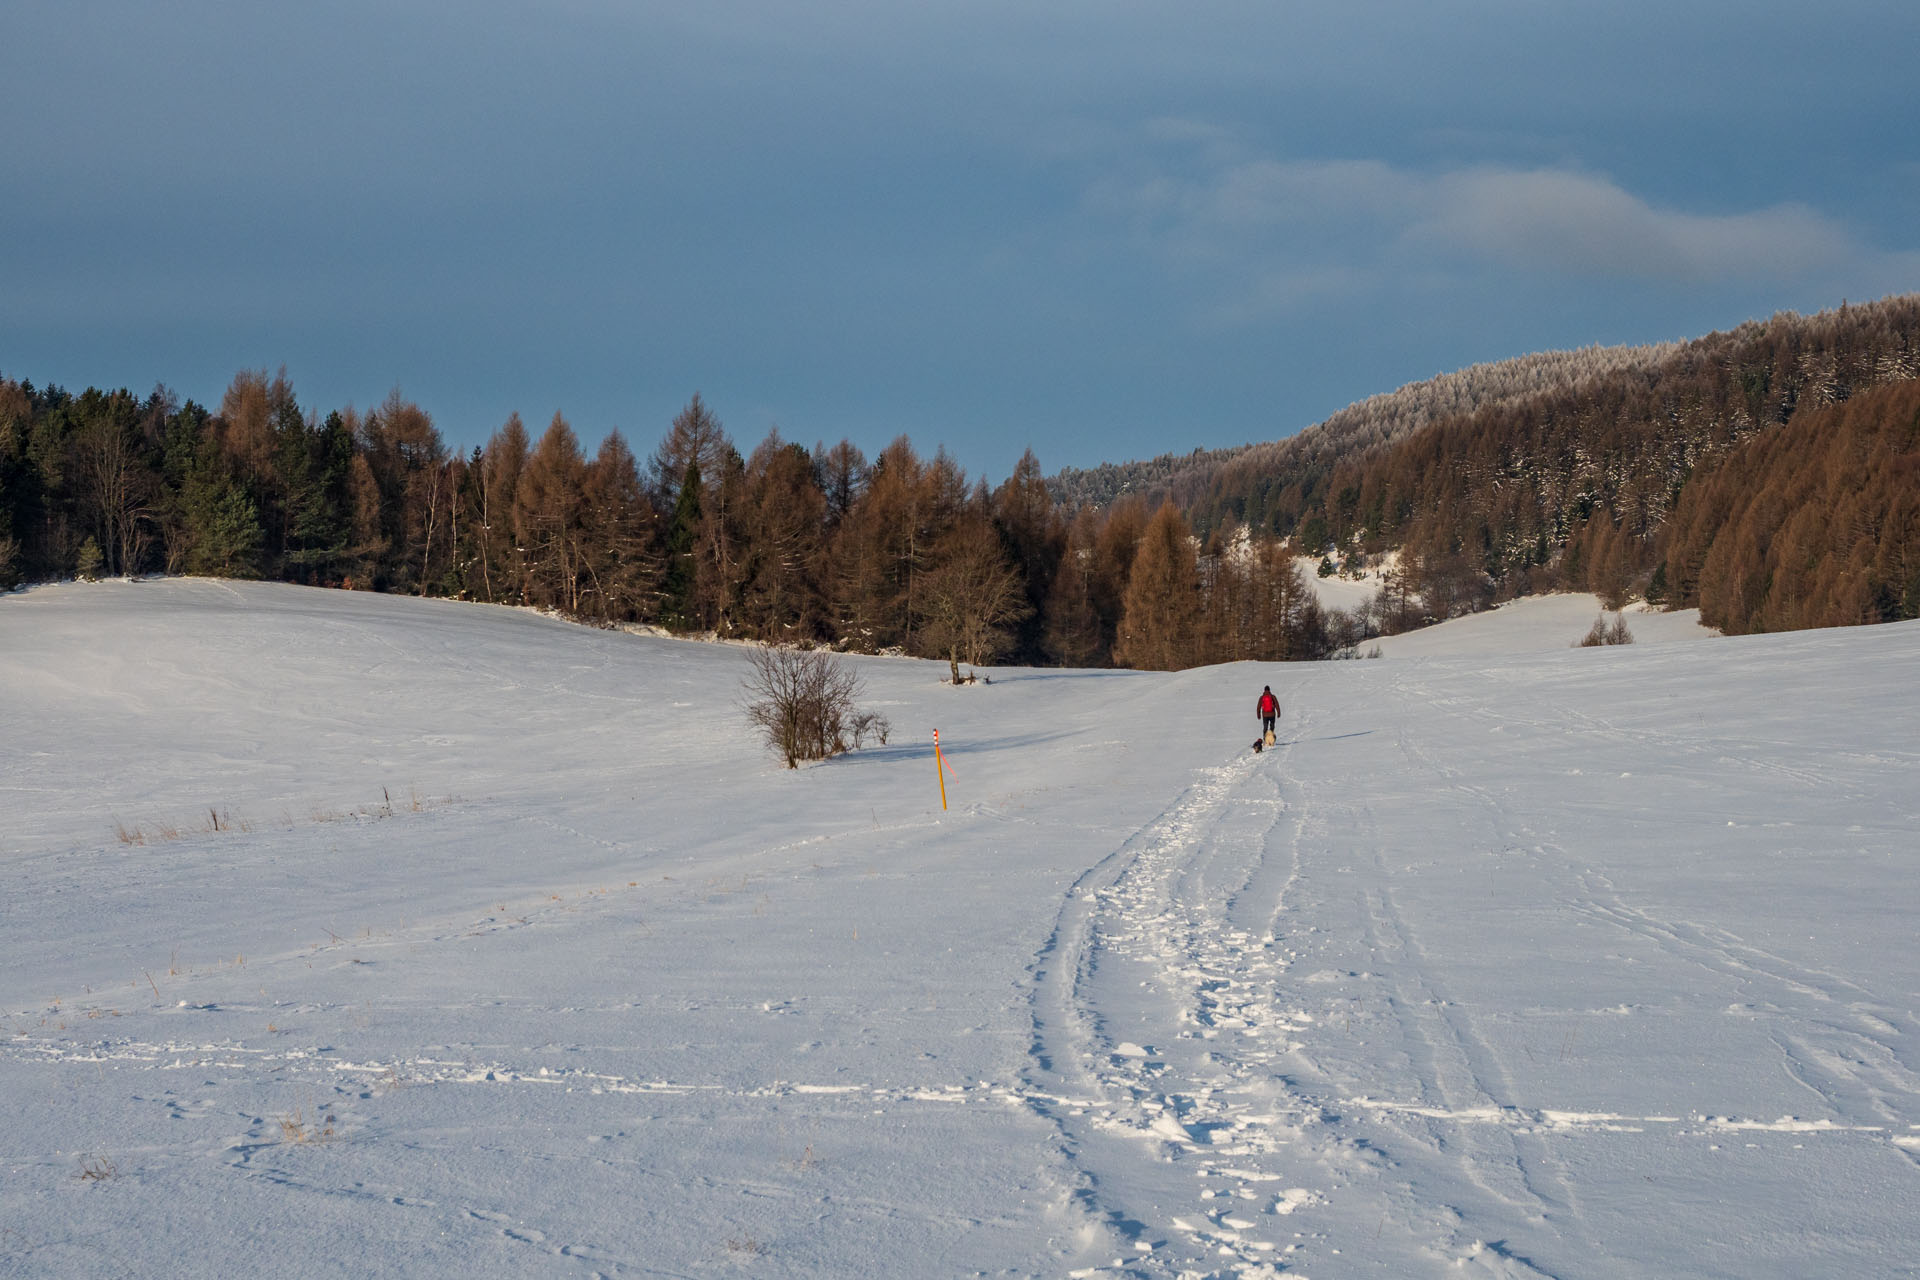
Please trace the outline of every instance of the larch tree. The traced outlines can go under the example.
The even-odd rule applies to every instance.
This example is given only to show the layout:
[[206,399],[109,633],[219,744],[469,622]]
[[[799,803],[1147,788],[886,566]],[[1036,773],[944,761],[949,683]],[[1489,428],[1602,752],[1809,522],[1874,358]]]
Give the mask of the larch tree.
[[529,458],[520,479],[515,498],[515,528],[521,544],[527,549],[527,572],[530,603],[571,613],[579,613],[584,569],[582,516],[585,463],[575,435],[563,416],[557,412]]
[[1121,664],[1139,669],[1178,670],[1197,662],[1199,604],[1197,558],[1185,517],[1168,501],[1153,515],[1140,538],[1125,592],[1115,657]]
[[360,445],[378,489],[386,553],[380,571],[386,585],[423,594],[433,587],[434,554],[446,555],[452,488],[446,449],[430,415],[395,389],[360,425]]
[[743,621],[750,632],[770,642],[817,639],[824,621],[817,583],[822,564],[828,499],[820,487],[815,463],[802,447],[783,441],[777,430],[771,430],[747,463],[744,521],[748,558],[742,591]]
[[617,429],[607,434],[592,461],[586,465],[582,486],[582,528],[585,569],[591,585],[587,612],[608,619],[635,620],[649,614],[657,588],[662,563],[655,544],[657,534],[655,513],[642,484],[634,455]]
[[830,448],[822,444],[816,448],[814,455],[819,487],[825,500],[825,520],[829,529],[837,526],[863,494],[866,486],[869,470],[864,453],[849,441],[844,438]]
[[1095,608],[1100,617],[1103,647],[1110,652],[1117,643],[1124,602],[1138,548],[1148,522],[1149,512],[1140,500],[1129,497],[1116,501],[1106,514],[1093,547],[1093,588]]
[[477,476],[478,575],[485,600],[517,601],[524,596],[524,556],[517,535],[515,517],[518,487],[529,456],[530,441],[519,414],[514,411],[486,442]]
[[689,466],[697,467],[704,485],[711,487],[717,483],[732,443],[719,419],[707,407],[696,392],[689,402],[672,420],[668,432],[650,459],[649,468],[655,490],[654,499],[664,509],[673,505],[684,482]]
[[748,490],[744,459],[728,444],[713,483],[703,486],[701,519],[695,544],[694,606],[701,621],[708,628],[723,636],[739,634],[743,629],[743,594],[749,567]]
[[873,650],[907,643],[911,637],[913,600],[918,576],[924,571],[936,525],[929,472],[904,435],[883,449],[870,470],[865,492],[836,529],[832,556],[834,571],[832,586],[835,610],[841,631],[863,649]]

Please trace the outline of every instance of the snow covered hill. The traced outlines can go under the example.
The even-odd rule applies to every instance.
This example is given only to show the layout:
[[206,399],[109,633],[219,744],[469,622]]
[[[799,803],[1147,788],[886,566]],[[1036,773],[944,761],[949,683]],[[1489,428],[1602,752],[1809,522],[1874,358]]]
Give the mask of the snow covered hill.
[[[1597,618],[1614,619],[1597,596],[1590,593],[1561,593],[1517,598],[1487,612],[1466,615],[1431,626],[1363,643],[1362,652],[1378,647],[1383,657],[1494,657],[1547,652],[1577,646]],[[1656,645],[1719,638],[1721,633],[1700,623],[1698,608],[1668,612],[1633,603],[1622,612],[1634,643]]]
[[[891,744],[790,773],[747,736],[739,650],[584,629],[506,609],[193,579],[48,587],[0,598],[0,1098],[0,1275],[275,1274],[1418,1276],[1910,1276],[1920,1185],[1920,784],[1920,625],[1583,650],[1506,651],[1178,673],[1008,671],[973,689],[941,686],[939,664],[862,659],[868,702],[893,720]],[[1255,756],[1253,699],[1271,681],[1284,702],[1280,747]],[[929,740],[937,726],[952,765],[943,813]]]

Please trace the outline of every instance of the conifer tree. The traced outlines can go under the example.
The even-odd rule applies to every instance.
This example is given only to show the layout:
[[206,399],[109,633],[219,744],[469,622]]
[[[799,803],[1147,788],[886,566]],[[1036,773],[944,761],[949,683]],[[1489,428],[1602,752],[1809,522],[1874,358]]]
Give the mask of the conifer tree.
[[635,457],[617,429],[605,437],[594,459],[587,464],[583,483],[582,532],[585,550],[584,567],[591,586],[585,610],[591,615],[610,619],[635,620],[650,616],[662,562],[654,547],[656,517],[642,486]]
[[586,566],[582,523],[585,462],[573,431],[562,415],[557,412],[528,460],[516,490],[514,523],[527,558],[527,590],[530,603],[572,614],[579,613]]
[[702,625],[724,636],[743,634],[743,593],[749,568],[749,543],[747,486],[744,459],[728,444],[714,483],[703,486],[701,521],[695,543],[694,609]]
[[1196,555],[1185,519],[1171,502],[1164,503],[1145,527],[1130,569],[1115,652],[1118,663],[1139,669],[1178,670],[1198,662],[1198,617],[1200,612]]
[[519,413],[515,411],[487,442],[477,472],[478,575],[485,600],[518,601],[525,596],[524,550],[517,536],[515,517],[519,483],[529,454],[529,440]]
[[1025,612],[1011,640],[1014,659],[1035,662],[1044,658],[1045,602],[1052,589],[1066,545],[1066,524],[1048,491],[1036,454],[1028,447],[1007,480],[994,492],[992,503],[993,520],[1008,554],[1020,571],[1026,602]]
[[687,630],[696,626],[694,593],[696,581],[695,549],[702,521],[702,479],[698,462],[690,459],[686,464],[677,490],[664,548],[665,561],[661,591],[660,622],[673,630]]
[[818,582],[823,563],[828,500],[819,485],[817,468],[806,450],[782,440],[777,430],[771,430],[747,463],[744,526],[748,560],[742,590],[742,621],[748,632],[768,641],[811,640],[820,636],[824,621]]

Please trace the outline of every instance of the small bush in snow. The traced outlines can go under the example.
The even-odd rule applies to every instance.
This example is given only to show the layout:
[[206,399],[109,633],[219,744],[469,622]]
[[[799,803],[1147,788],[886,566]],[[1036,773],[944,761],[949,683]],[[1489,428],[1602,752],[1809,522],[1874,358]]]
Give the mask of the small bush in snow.
[[1609,624],[1604,613],[1596,617],[1596,622],[1575,647],[1596,647],[1604,645],[1633,644],[1634,639],[1624,619],[1624,614],[1617,614]]
[[767,646],[749,650],[750,671],[743,685],[747,717],[762,732],[769,746],[782,755],[790,769],[801,761],[825,759],[860,746],[870,737],[884,745],[891,728],[884,716],[859,710],[855,702],[861,691],[859,678],[845,662],[827,650]]
[[0,536],[0,591],[8,591],[19,585],[20,579],[17,569],[19,550],[19,542],[8,536]]

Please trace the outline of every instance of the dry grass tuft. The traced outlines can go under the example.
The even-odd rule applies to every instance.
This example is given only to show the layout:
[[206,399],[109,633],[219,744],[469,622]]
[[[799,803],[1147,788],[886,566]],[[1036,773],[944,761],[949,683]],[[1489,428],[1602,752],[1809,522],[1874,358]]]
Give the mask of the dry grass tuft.
[[329,1141],[336,1137],[337,1117],[329,1110],[312,1123],[306,1121],[303,1110],[297,1108],[294,1112],[277,1118],[283,1142],[297,1144],[305,1144]]
[[[254,820],[218,806],[209,806],[205,816],[187,828],[161,820],[131,825],[116,817],[113,829],[115,837],[123,845],[138,846],[175,841],[184,835],[204,835],[233,832],[253,833],[258,825]],[[423,813],[435,808],[460,802],[459,796],[430,797],[416,786],[409,789],[408,798],[397,807],[388,787],[382,787],[382,802],[347,812],[317,807],[310,811],[308,820],[315,824],[335,823],[349,819],[389,819],[399,812]],[[277,825],[289,829],[297,825],[291,810],[283,808]]]
[[107,1157],[91,1153],[84,1153],[79,1158],[79,1170],[75,1175],[76,1179],[84,1183],[97,1184],[104,1183],[118,1176],[118,1169],[114,1162]]

